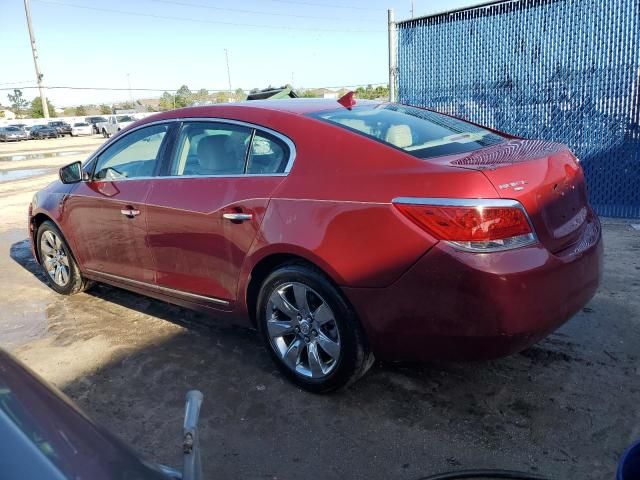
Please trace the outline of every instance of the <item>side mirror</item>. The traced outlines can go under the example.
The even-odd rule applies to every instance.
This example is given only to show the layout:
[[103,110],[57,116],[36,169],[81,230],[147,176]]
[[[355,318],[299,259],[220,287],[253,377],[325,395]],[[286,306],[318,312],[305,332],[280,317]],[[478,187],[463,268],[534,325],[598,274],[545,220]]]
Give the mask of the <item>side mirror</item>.
[[82,162],[78,161],[62,167],[59,171],[59,176],[62,183],[67,184],[80,183],[84,178],[81,163]]

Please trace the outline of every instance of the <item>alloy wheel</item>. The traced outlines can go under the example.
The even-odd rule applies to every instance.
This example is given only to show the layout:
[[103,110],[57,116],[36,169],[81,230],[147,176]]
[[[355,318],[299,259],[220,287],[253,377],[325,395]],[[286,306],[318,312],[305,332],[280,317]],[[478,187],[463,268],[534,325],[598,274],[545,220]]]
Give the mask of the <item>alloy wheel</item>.
[[314,290],[300,282],[288,282],[277,287],[271,294],[267,303],[266,326],[272,348],[286,366],[298,374],[308,378],[321,379],[328,376],[337,366],[341,352],[340,335],[333,311],[325,300]]
[[58,285],[62,287],[66,286],[69,281],[70,275],[70,270],[69,259],[62,242],[58,235],[51,230],[47,230],[42,235],[40,241],[40,250],[43,257],[43,266],[52,280]]

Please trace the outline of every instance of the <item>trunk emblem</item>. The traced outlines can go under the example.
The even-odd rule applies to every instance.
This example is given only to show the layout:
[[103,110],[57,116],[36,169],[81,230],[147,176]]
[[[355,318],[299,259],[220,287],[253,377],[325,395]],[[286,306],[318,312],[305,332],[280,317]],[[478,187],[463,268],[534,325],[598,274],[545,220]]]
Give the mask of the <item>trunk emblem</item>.
[[497,187],[502,190],[503,190],[511,188],[515,191],[520,191],[524,189],[524,185],[528,184],[529,183],[525,180],[518,180],[520,181],[508,182],[510,183],[501,184]]

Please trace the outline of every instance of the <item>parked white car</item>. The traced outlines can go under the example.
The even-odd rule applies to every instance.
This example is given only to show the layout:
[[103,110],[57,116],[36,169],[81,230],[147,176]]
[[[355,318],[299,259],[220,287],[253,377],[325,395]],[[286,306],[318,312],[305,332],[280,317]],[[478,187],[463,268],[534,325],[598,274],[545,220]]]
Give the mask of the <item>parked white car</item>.
[[137,120],[132,116],[123,114],[121,115],[112,115],[108,117],[106,122],[102,122],[97,124],[99,130],[105,138],[107,138],[121,130]]
[[93,126],[88,123],[82,122],[72,124],[71,136],[88,135],[93,135]]

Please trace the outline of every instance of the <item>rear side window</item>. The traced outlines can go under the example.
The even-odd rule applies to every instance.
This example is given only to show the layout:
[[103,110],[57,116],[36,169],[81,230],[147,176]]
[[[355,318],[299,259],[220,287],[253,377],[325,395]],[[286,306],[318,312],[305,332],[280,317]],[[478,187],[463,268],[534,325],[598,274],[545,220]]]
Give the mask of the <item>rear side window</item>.
[[180,176],[201,176],[234,175],[243,174],[248,149],[253,131],[247,127],[222,123],[206,122],[185,122],[181,130],[177,144],[176,155],[172,165],[170,174]]
[[351,111],[344,108],[311,114],[311,116],[324,120],[404,151],[418,158],[427,158],[469,152],[500,143],[506,140],[502,136],[467,122],[438,113],[414,107],[395,104],[380,104],[380,105],[354,107]]
[[289,149],[282,141],[267,133],[256,130],[250,147],[246,173],[251,174],[267,174],[280,173],[284,172],[289,156]]

